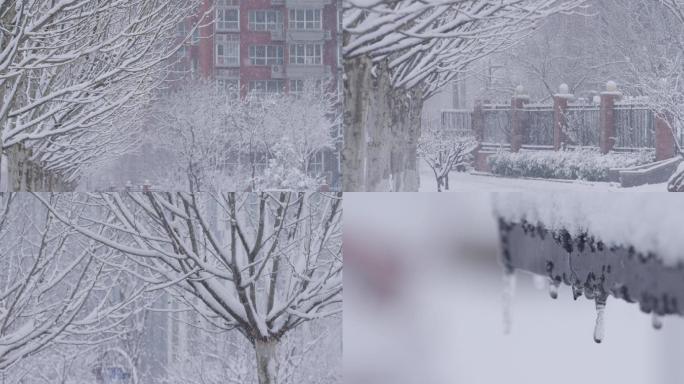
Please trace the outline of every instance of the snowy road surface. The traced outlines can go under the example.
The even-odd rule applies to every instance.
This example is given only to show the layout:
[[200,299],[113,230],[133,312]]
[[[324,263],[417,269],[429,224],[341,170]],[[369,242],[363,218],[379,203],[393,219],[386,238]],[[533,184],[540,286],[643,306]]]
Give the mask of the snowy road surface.
[[[666,192],[666,183],[649,185],[632,188],[623,188],[614,183],[559,180],[521,179],[452,172],[450,176],[450,192],[487,191],[575,191],[580,192],[585,191],[589,192],[596,191],[639,192]],[[436,181],[429,167],[421,160],[421,169],[420,192],[437,192]]]

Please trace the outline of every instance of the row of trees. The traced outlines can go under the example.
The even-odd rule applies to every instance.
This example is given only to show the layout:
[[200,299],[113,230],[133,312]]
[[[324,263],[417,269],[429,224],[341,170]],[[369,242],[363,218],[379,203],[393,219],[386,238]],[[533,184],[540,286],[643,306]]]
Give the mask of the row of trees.
[[[237,369],[235,364],[244,364],[243,375],[251,373],[261,384],[283,382],[299,377],[291,368],[311,357],[306,352],[315,348],[309,343],[323,331],[335,333],[337,328],[321,327],[311,320],[339,317],[342,309],[341,194],[269,193],[133,193],[125,194],[12,194],[0,196],[0,249],[2,268],[0,274],[0,369],[20,382],[26,377],[38,377],[46,372],[37,370],[31,355],[51,361],[71,347],[98,352],[82,358],[101,376],[106,355],[115,356],[120,363],[135,368],[150,358],[141,351],[140,341],[147,332],[155,332],[148,319],[162,310],[204,335],[205,346],[214,343],[215,349],[181,348],[186,354],[177,358],[191,360],[190,351],[199,351],[211,361],[221,360],[224,368]],[[168,377],[188,377],[189,371],[174,369],[168,360],[163,365]],[[236,379],[230,372],[211,371],[204,374]],[[171,335],[182,345],[193,341],[172,331]],[[211,350],[231,355],[208,357]],[[218,339],[236,348],[215,346]],[[160,308],[159,301],[168,300],[174,305]],[[69,358],[57,366],[67,369]],[[307,337],[300,341],[294,330]],[[134,374],[133,382],[141,378]]]
[[[340,138],[340,108],[336,92],[328,81],[305,80],[299,92],[264,94],[249,93],[246,97],[238,97],[237,90],[224,87],[208,81],[193,81],[180,86],[158,100],[149,108],[142,131],[143,144],[137,154],[128,158],[135,158],[132,169],[121,168],[121,159],[95,168],[90,172],[102,189],[104,184],[121,185],[122,181],[113,179],[154,179],[156,189],[187,190],[317,190],[331,181],[326,171],[337,171],[337,154]],[[313,169],[314,160],[319,160],[318,169]]]
[[2,0],[0,4],[0,119],[0,154],[13,151],[28,152],[31,161],[41,165],[44,171],[59,175],[62,180],[74,181],[85,167],[126,150],[132,145],[135,130],[131,128],[149,99],[150,92],[165,78],[169,58],[177,49],[176,26],[196,11],[202,0],[180,0],[172,2],[161,0],[32,0],[21,1]]
[[344,17],[345,121],[345,139],[343,179],[346,190],[415,190],[419,187],[416,156],[423,102],[455,77],[464,72],[469,64],[487,55],[510,46],[536,27],[540,21],[554,14],[574,12],[584,5],[584,0],[509,0],[493,2],[481,0],[455,0],[432,2],[416,0],[375,1],[345,0],[344,5]]

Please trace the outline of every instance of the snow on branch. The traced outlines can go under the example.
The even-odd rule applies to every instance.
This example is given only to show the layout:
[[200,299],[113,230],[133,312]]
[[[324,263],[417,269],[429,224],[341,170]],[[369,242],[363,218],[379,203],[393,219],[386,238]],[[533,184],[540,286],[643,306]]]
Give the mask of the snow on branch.
[[410,89],[417,86],[425,87],[425,96],[429,96],[475,60],[513,44],[536,27],[540,20],[558,12],[573,12],[583,7],[586,0],[508,0],[495,2],[483,0],[449,0],[431,1],[409,0],[386,1],[346,0],[344,4],[344,27],[346,35],[343,53],[346,58],[366,56],[377,62],[387,60],[394,86]]
[[[125,254],[126,259],[142,269],[157,282],[150,289],[164,288],[184,302],[200,304],[204,314],[225,329],[238,329],[250,342],[276,340],[306,321],[336,315],[341,309],[342,280],[341,227],[341,194],[265,192],[240,194],[180,193],[163,193],[97,194],[84,197],[83,204],[98,209],[81,211],[77,214],[54,214],[63,224],[101,244]],[[43,197],[42,201],[53,213],[60,210]],[[93,226],[92,223],[103,222],[108,219],[106,226]]]
[[[201,0],[182,0],[171,3],[161,0],[142,1],[136,0],[30,0],[0,3],[0,101],[0,150],[20,144],[32,149],[32,160],[45,166],[46,170],[60,174],[67,180],[76,179],[83,167],[129,149],[135,142],[135,125],[152,91],[164,80],[171,57],[184,42],[177,35],[177,25],[198,12]],[[200,21],[206,15],[197,15]]]

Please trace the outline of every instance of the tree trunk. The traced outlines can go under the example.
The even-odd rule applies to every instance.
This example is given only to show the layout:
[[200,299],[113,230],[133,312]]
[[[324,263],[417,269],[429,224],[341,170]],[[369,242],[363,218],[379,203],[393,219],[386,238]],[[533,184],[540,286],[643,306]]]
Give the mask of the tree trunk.
[[257,369],[259,384],[278,384],[277,375],[278,371],[277,348],[278,343],[277,340],[267,340],[269,341],[256,340],[254,343],[257,365]]
[[423,103],[422,92],[419,88],[408,90],[393,87],[386,61],[375,64],[375,71],[370,58],[363,56],[345,60],[345,97],[343,167],[343,187],[345,191],[418,191],[419,181],[417,154],[417,145],[420,134],[420,119]]

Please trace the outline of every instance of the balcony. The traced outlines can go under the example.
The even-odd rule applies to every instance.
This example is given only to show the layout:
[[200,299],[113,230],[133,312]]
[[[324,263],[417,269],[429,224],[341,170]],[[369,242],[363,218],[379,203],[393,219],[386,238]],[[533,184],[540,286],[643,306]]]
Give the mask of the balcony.
[[293,64],[289,64],[286,69],[287,73],[287,77],[293,79],[297,79],[320,78],[330,76],[332,75],[331,67],[328,65],[309,65]]
[[324,6],[332,4],[332,0],[285,0],[287,8],[321,8]]
[[321,30],[288,30],[287,35],[289,41],[322,41],[327,37],[325,36],[330,36],[330,32]]

